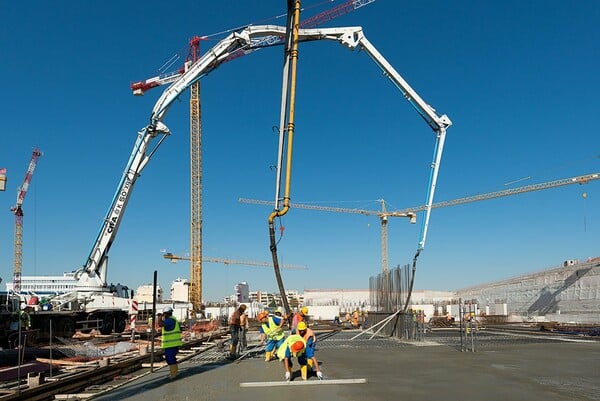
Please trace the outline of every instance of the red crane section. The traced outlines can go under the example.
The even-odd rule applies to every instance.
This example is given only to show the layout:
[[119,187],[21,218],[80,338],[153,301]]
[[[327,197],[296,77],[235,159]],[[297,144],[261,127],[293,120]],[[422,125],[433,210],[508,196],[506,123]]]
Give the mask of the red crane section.
[[[190,40],[188,53],[184,66],[177,70],[159,75],[145,80],[132,83],[130,87],[134,95],[139,96],[144,95],[145,92],[155,87],[172,83],[183,74],[186,70],[188,63],[194,63],[199,57],[199,41],[209,39],[205,36],[195,36]],[[341,16],[374,2],[376,0],[349,0],[337,6],[317,14],[305,20],[300,22],[300,27],[304,29],[313,28]],[[256,43],[252,49],[240,50],[234,52],[225,59],[228,61],[238,58],[262,47],[281,42],[283,38],[275,37],[266,37]]]

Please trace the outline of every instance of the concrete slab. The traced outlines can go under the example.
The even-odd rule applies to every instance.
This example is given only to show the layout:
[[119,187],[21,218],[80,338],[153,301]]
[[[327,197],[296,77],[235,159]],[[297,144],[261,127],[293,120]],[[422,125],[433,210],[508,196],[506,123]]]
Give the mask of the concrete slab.
[[[265,362],[262,358],[245,359],[237,363],[226,362],[206,363],[193,358],[180,364],[180,378],[173,381],[167,378],[168,370],[162,369],[96,399],[105,401],[118,399],[127,401],[248,400],[280,401],[305,399],[334,401],[349,400],[383,401],[388,400],[429,400],[546,401],[600,400],[600,341],[570,342],[560,341],[553,336],[533,337],[486,333],[480,334],[478,352],[461,353],[458,331],[446,330],[427,335],[428,346],[424,347],[387,338],[375,338],[371,340],[349,340],[356,332],[342,332],[319,343],[317,355],[326,379],[337,380],[367,379],[365,384],[334,384],[326,386],[240,387],[240,383],[253,382],[284,381],[284,372],[280,361]],[[293,380],[300,380],[297,363]],[[308,380],[318,380],[313,376]]]

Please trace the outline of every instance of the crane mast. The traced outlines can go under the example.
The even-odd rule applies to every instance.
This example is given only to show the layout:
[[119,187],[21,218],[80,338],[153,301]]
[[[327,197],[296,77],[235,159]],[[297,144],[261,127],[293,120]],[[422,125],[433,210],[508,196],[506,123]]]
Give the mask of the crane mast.
[[[190,285],[189,292],[194,314],[201,311],[202,297],[202,184],[202,147],[200,88],[200,81],[198,80],[190,86],[190,186],[191,190],[190,197],[190,247],[191,251],[190,270]],[[189,63],[195,63],[199,57],[199,48],[201,37],[195,36],[190,40],[189,53],[187,58]]]
[[38,159],[43,155],[37,148],[33,150],[29,165],[22,185],[17,191],[17,197],[15,206],[10,209],[15,215],[14,255],[13,291],[18,294],[21,290],[22,262],[22,247],[23,213],[22,206],[27,193],[27,191],[37,164]]

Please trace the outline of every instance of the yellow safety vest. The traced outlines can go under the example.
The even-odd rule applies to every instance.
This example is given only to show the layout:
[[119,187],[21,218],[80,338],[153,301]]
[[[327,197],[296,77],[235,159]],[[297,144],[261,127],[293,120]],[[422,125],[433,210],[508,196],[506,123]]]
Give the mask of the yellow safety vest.
[[177,347],[182,345],[180,325],[176,318],[171,317],[175,322],[175,326],[173,330],[167,331],[163,325],[162,330],[162,342],[161,346],[163,349]]
[[30,329],[31,325],[31,319],[30,314],[24,311],[20,311],[19,315],[19,319],[22,323],[21,322],[23,328],[28,329]]
[[[290,352],[293,356],[297,357],[305,352],[306,346],[306,342],[303,337],[297,334],[289,336],[282,345],[277,351],[277,357],[281,360],[285,359],[286,352],[289,348]],[[304,347],[302,351],[298,353],[291,352],[290,346],[298,341],[304,342]]]
[[269,340],[279,340],[285,336],[283,328],[276,324],[273,319],[269,315],[267,323],[263,323],[262,326],[263,331]]

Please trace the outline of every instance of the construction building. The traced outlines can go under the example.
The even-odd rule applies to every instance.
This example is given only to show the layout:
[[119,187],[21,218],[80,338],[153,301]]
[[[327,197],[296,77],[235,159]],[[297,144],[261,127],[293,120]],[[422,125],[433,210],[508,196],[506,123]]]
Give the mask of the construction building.
[[456,291],[456,297],[471,301],[479,306],[483,311],[487,306],[495,309],[495,305],[506,305],[506,312],[515,321],[545,321],[591,323],[600,323],[600,256],[582,261],[568,260],[557,266],[539,272],[523,275],[492,283],[484,284],[462,289]]

